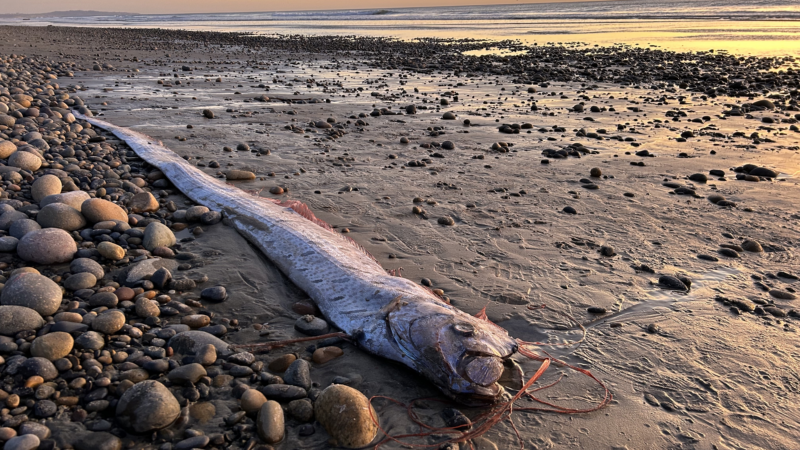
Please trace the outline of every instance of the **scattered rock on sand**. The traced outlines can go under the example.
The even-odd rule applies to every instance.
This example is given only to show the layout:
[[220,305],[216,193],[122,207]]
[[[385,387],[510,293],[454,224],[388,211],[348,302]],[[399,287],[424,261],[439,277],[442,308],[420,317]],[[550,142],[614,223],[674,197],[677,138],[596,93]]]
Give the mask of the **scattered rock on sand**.
[[761,253],[764,251],[760,243],[756,241],[752,240],[745,240],[742,244],[742,249],[752,253]]
[[797,299],[795,295],[789,292],[783,290],[775,289],[770,289],[769,294],[773,297],[783,300],[792,300]]
[[683,291],[688,291],[689,287],[680,279],[676,277],[667,275],[664,275],[659,278],[659,284],[663,287],[676,290]]
[[249,171],[241,170],[228,170],[225,174],[226,179],[231,180],[252,180],[256,178],[255,173]]
[[344,352],[341,348],[333,346],[317,348],[312,355],[312,359],[314,363],[319,364],[323,364],[338,357],[342,356]]

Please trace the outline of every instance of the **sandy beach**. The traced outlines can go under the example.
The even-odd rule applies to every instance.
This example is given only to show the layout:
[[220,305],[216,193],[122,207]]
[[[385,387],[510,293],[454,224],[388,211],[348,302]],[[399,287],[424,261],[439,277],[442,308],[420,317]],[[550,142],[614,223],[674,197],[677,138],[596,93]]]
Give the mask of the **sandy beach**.
[[[428,44],[366,38],[303,37],[267,38],[228,33],[0,26],[0,59],[44,67],[60,65],[55,82],[81,98],[94,117],[150,135],[208,174],[223,177],[228,170],[252,171],[256,179],[229,182],[257,196],[303,201],[320,218],[361,245],[388,270],[402,268],[402,276],[441,291],[451,304],[472,315],[486,308],[489,319],[524,341],[560,344],[580,339],[581,329],[557,312],[569,314],[587,329],[585,341],[579,345],[541,346],[541,350],[594,374],[610,388],[614,401],[601,411],[572,415],[520,411],[512,416],[525,449],[764,449],[797,447],[800,392],[797,295],[800,146],[799,68],[794,58],[741,58],[723,53],[686,53],[618,47],[525,47],[516,43],[432,42]],[[195,233],[174,228],[180,251],[199,255],[185,276],[209,281],[174,297],[196,301],[203,287],[225,286],[228,298],[222,303],[205,302],[191,314],[206,314],[214,325],[227,319],[226,343],[247,344],[303,337],[294,326],[310,299],[232,228],[219,223]],[[139,434],[126,431],[114,419],[113,408],[74,420],[75,406],[62,406],[57,416],[36,419],[50,427],[52,448],[81,448],[75,439],[103,420],[124,448],[181,449],[174,444],[197,433],[213,438],[206,448],[330,449],[324,426],[287,415],[284,439],[270,447],[259,440],[253,415],[232,426],[225,421],[240,409],[241,386],[261,387],[265,378],[256,373],[213,388],[201,400],[184,403],[186,419],[158,432]],[[388,396],[403,402],[442,394],[429,381],[400,365],[368,354],[341,340],[342,357],[309,367],[315,390],[340,382],[369,396]],[[535,386],[561,381],[538,396],[566,408],[589,408],[602,398],[602,390],[580,373],[553,366]],[[394,434],[418,432],[403,409],[380,400],[374,403],[382,428]],[[507,420],[473,443],[477,449],[517,449],[521,443]],[[315,342],[255,354],[264,374],[282,375],[266,366],[288,353],[310,361]],[[6,65],[0,67],[0,101],[11,103],[9,89],[24,81]],[[429,402],[421,414],[434,426],[443,426],[440,403]],[[18,267],[31,266],[12,252],[3,254],[5,278]],[[527,54],[470,56],[462,53],[492,47]],[[101,365],[112,385],[119,384],[121,371],[119,362]],[[10,394],[25,380],[5,372],[1,389]],[[540,364],[517,355],[514,359],[530,377]],[[178,192],[164,193],[183,210],[192,205]],[[120,272],[103,260],[108,280],[120,281]],[[217,375],[227,374],[229,363],[216,364]],[[473,418],[481,409],[458,407]],[[106,134],[109,143],[124,149],[124,144]],[[403,448],[391,442],[381,448]]]

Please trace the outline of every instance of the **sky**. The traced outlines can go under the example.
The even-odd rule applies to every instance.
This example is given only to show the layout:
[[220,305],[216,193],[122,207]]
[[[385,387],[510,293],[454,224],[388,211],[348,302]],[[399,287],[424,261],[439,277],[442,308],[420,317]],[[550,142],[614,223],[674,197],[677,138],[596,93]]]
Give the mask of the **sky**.
[[[502,0],[387,0],[377,2],[373,0],[298,0],[286,1],[264,0],[168,0],[138,0],[134,2],[127,0],[78,0],[70,2],[62,0],[42,0],[23,2],[12,0],[0,0],[0,11],[7,13],[33,14],[69,10],[89,10],[154,14],[191,13],[288,11],[303,10],[364,9],[383,9],[387,8],[476,5],[535,3],[561,3],[565,1],[551,0],[528,0],[524,1]],[[571,1],[607,1],[605,0],[567,0]]]

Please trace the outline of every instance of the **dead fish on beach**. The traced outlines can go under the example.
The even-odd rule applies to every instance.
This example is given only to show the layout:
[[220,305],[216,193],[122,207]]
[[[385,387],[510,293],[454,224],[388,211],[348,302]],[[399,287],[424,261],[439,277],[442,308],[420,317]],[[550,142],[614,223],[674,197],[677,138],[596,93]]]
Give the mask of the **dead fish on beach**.
[[446,303],[429,290],[407,279],[388,274],[375,259],[356,243],[336,232],[315,217],[305,205],[299,202],[278,203],[248,194],[197,169],[159,142],[141,133],[76,113],[76,117],[108,131],[125,141],[140,157],[163,172],[178,189],[194,201],[216,211],[224,211],[231,224],[313,299],[326,319],[348,334],[359,347],[374,354],[402,363],[428,378],[449,397],[466,404],[495,403],[507,395],[498,382],[504,370],[504,361],[517,352],[520,344],[503,329],[487,320],[469,315]]

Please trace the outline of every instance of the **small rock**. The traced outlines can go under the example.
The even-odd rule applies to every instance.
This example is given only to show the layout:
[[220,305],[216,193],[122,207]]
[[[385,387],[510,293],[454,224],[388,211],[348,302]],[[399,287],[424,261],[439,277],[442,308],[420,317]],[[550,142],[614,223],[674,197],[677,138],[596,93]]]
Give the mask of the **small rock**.
[[96,317],[92,322],[92,329],[100,333],[103,333],[108,335],[112,335],[119,331],[126,323],[125,315],[120,310],[107,310]]
[[26,377],[32,377],[36,376],[40,377],[45,381],[49,381],[55,379],[58,375],[58,371],[50,360],[40,357],[31,357],[24,361],[24,363],[20,366],[19,373]]
[[75,346],[80,349],[89,350],[99,350],[103,348],[105,344],[105,341],[103,337],[100,333],[93,331],[89,331],[83,333],[75,339]]
[[252,414],[260,411],[264,403],[268,402],[267,401],[266,397],[259,391],[255,389],[247,389],[242,395],[240,399],[240,408],[248,414]]
[[671,289],[683,291],[688,291],[689,287],[680,279],[672,276],[664,275],[659,278],[659,284],[664,287]]
[[20,240],[17,246],[17,252],[19,257],[27,261],[45,265],[62,263],[71,261],[74,255],[77,251],[77,245],[70,234],[61,229],[53,228],[47,228],[29,232]]
[[134,385],[124,393],[117,404],[116,411],[116,420],[124,427],[136,433],[145,433],[164,428],[173,423],[180,416],[180,404],[170,391],[160,382],[152,380],[145,380]]
[[62,184],[60,179],[54,175],[48,174],[35,180],[31,187],[31,195],[36,203],[38,203],[43,199],[49,195],[53,195],[61,193],[62,188]]
[[300,399],[291,401],[287,406],[287,412],[299,422],[304,423],[312,421],[314,416],[314,409],[311,400],[306,398],[307,399]]
[[114,261],[120,260],[125,257],[125,250],[118,245],[110,242],[105,241],[97,244],[97,249],[101,256],[107,259]]
[[158,222],[153,222],[148,224],[145,230],[142,244],[147,250],[152,251],[157,247],[163,246],[164,247],[171,247],[177,243],[177,241],[172,231],[165,225]]
[[206,315],[202,314],[193,314],[191,315],[185,316],[181,319],[181,323],[187,325],[192,328],[201,328],[210,325],[210,317]]
[[284,414],[280,404],[271,400],[264,403],[259,411],[256,423],[259,437],[268,444],[274,444],[279,442],[283,439],[285,431],[284,428]]
[[148,212],[156,212],[160,207],[158,200],[149,192],[141,192],[134,195],[130,200],[127,205],[130,211],[137,214]]
[[224,301],[227,297],[226,287],[222,286],[215,286],[206,288],[201,291],[201,298],[207,300],[219,303]]
[[40,336],[33,340],[30,350],[32,356],[44,358],[48,360],[53,361],[67,356],[73,350],[74,340],[70,334],[63,332],[50,332],[50,333]]
[[295,386],[283,384],[269,384],[258,389],[268,398],[284,401],[285,400],[294,400],[308,397],[307,391],[305,389]]
[[453,218],[448,216],[444,216],[446,217],[441,217],[437,219],[438,224],[447,226],[451,226],[455,225],[455,222]]
[[770,289],[769,294],[773,297],[783,300],[792,300],[797,299],[795,295],[789,292],[777,289]]
[[739,258],[740,254],[735,250],[728,248],[722,248],[718,250],[718,253],[724,256],[732,258]]
[[4,446],[4,450],[36,450],[40,445],[40,439],[36,436],[32,434],[27,434],[29,435],[25,435],[14,437],[7,441]]
[[310,315],[306,315],[297,319],[294,326],[295,329],[300,332],[310,336],[320,336],[329,333],[329,325],[325,320]]
[[206,366],[211,365],[215,363],[217,358],[217,354],[216,349],[213,345],[209,344],[203,346],[196,352],[194,362]]
[[256,178],[255,173],[249,171],[239,170],[228,170],[225,174],[227,180],[252,180]]
[[446,427],[465,431],[470,429],[472,425],[471,420],[463,413],[457,409],[453,408],[445,408],[442,412],[442,416],[445,422]]
[[122,440],[116,436],[108,432],[102,431],[88,433],[79,438],[74,444],[75,450],[122,450]]
[[745,240],[742,244],[742,248],[746,251],[753,253],[760,253],[764,251],[760,243],[756,241],[752,240]]
[[117,220],[126,223],[128,222],[128,216],[119,206],[107,200],[96,198],[92,198],[82,203],[80,211],[87,220],[91,223],[95,223],[112,220]]
[[56,228],[68,231],[74,231],[85,227],[87,222],[81,213],[70,206],[60,203],[52,203],[42,208],[39,212],[36,218],[38,224],[43,228]]
[[97,282],[97,278],[92,274],[87,272],[83,272],[72,275],[63,282],[64,286],[67,290],[74,291],[91,288],[95,286]]
[[136,300],[135,307],[135,311],[137,316],[143,318],[154,317],[158,317],[160,314],[160,309],[158,304],[156,301],[149,299],[145,297],[142,297]]
[[293,354],[286,354],[277,358],[269,363],[268,369],[273,372],[282,372],[286,371],[291,364],[298,358]]
[[288,368],[285,372],[283,378],[286,384],[300,387],[306,390],[310,389],[312,382],[308,362],[303,359],[296,359]]
[[324,347],[316,349],[312,355],[312,361],[317,364],[323,364],[336,358],[342,356],[344,352],[341,348],[333,346],[328,347]]
[[90,273],[94,275],[97,280],[102,279],[105,275],[104,271],[101,265],[95,261],[91,259],[87,258],[76,258],[71,262],[70,266],[70,270],[73,274],[82,273]]
[[61,304],[62,298],[62,292],[60,287],[52,280],[44,276],[33,273],[21,273],[12,276],[0,293],[0,304],[5,305],[13,305],[26,307],[34,310],[43,316],[49,316],[56,313]]
[[180,355],[194,355],[206,345],[213,345],[218,355],[226,356],[231,354],[228,344],[216,337],[203,331],[195,330],[190,330],[181,332],[169,339],[168,346],[172,348],[174,352]]
[[205,368],[201,365],[196,363],[191,363],[172,370],[168,375],[168,378],[171,382],[179,384],[192,383],[197,383],[199,379],[207,375]]

